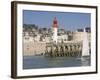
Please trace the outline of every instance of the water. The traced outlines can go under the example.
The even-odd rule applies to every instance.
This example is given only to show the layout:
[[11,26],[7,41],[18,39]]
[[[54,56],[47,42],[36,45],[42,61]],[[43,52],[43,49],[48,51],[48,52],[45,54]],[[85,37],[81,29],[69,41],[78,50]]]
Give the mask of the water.
[[33,69],[46,68],[50,68],[65,67],[71,67],[86,66],[90,66],[90,57],[77,58],[75,57],[52,57],[38,56],[24,56],[23,59],[23,69]]

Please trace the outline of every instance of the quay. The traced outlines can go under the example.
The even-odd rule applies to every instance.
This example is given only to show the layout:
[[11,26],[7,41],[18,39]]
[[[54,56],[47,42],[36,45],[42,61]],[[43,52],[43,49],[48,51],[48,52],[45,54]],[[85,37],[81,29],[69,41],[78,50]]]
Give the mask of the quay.
[[74,42],[70,41],[72,42],[62,43],[64,42],[60,43],[56,43],[58,44],[52,43],[46,43],[46,47],[45,56],[57,57],[60,56],[73,56],[71,57],[77,56],[81,56],[82,54],[82,42],[81,41],[79,42]]

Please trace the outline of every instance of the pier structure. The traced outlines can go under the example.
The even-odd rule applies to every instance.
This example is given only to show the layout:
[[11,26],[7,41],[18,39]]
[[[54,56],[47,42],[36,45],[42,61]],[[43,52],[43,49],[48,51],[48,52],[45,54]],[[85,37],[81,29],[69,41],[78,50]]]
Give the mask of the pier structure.
[[71,57],[77,56],[77,57],[82,55],[82,42],[74,42],[70,41],[72,42],[62,43],[64,42],[60,43],[56,43],[58,44],[52,43],[47,43],[46,46],[45,56],[57,57],[60,56],[73,56]]

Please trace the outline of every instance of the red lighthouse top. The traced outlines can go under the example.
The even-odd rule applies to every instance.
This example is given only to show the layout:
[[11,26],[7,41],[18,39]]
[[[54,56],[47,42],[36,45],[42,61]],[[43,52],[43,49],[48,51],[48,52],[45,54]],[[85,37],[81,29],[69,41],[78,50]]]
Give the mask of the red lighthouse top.
[[58,28],[58,22],[56,18],[56,16],[53,21],[53,26],[54,28]]

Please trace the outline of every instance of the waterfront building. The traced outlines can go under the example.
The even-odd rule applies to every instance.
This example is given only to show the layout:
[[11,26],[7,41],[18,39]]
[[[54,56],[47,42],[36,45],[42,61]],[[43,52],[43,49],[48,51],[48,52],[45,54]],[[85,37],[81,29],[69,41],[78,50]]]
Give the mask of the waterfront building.
[[58,41],[60,44],[63,40],[63,42],[67,42],[68,40],[68,35],[66,34],[62,35],[58,35]]

